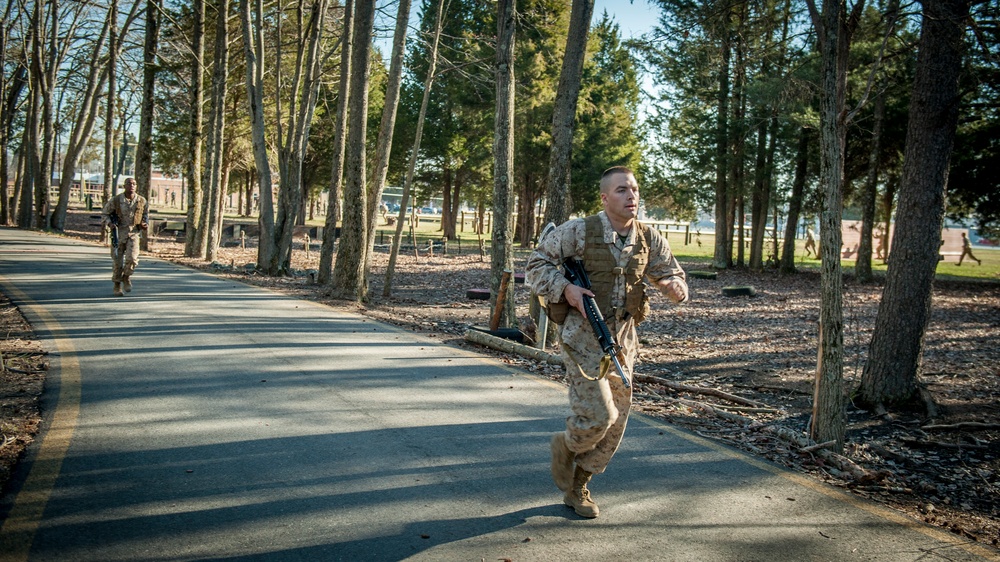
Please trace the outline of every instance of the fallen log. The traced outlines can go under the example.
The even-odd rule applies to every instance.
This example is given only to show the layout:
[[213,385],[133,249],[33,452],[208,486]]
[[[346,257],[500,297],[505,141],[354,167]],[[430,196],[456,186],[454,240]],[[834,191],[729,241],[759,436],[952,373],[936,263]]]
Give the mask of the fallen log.
[[761,431],[775,436],[782,440],[799,447],[800,451],[815,454],[828,463],[836,467],[842,474],[841,476],[859,483],[868,483],[880,479],[882,475],[865,469],[844,456],[821,448],[817,450],[817,446],[825,446],[829,443],[818,444],[807,437],[786,427],[762,426]]
[[791,394],[797,394],[809,396],[813,396],[813,391],[770,385],[738,385],[737,383],[736,387],[745,388],[750,388],[756,390],[768,390]]
[[855,490],[877,493],[886,492],[900,494],[912,494],[914,489],[897,486],[856,486]]
[[765,413],[778,414],[783,412],[783,410],[769,407],[754,407],[742,406],[720,405],[718,406],[728,411],[743,413]]
[[979,450],[986,450],[990,448],[988,445],[964,444],[943,442],[931,440],[921,440],[913,438],[901,438],[902,442],[912,447],[925,448],[942,448],[960,450],[966,449]]
[[727,420],[737,422],[744,425],[751,425],[756,422],[749,418],[728,412],[705,403],[691,400],[667,397],[662,395],[658,395],[659,399],[668,403],[680,404],[690,408],[714,415]]
[[676,403],[732,421],[738,422],[746,426],[748,430],[758,429],[792,445],[796,446],[801,452],[814,454],[838,469],[838,477],[860,483],[869,483],[881,479],[882,475],[865,469],[844,456],[822,448],[832,446],[831,442],[817,444],[810,439],[788,428],[777,426],[760,426],[755,420],[727,412],[707,404],[690,400],[680,399],[661,396],[661,399],[669,403]]
[[556,365],[562,366],[563,362],[560,356],[554,355],[537,348],[525,345],[509,340],[491,335],[482,331],[469,329],[465,333],[465,339],[472,342],[505,352],[512,353],[522,356]]
[[799,450],[802,452],[814,452],[818,450],[825,449],[835,445],[836,441],[833,440],[804,447]]
[[955,430],[983,430],[1000,429],[1000,424],[995,423],[973,422],[960,422],[953,424],[934,424],[923,426],[920,429],[927,431],[940,430],[938,431]]
[[659,377],[651,375],[644,375],[636,374],[635,379],[639,382],[660,384],[661,385],[678,391],[687,392],[718,397],[731,402],[759,408],[769,408],[769,405],[735,395],[713,388],[700,387],[678,383]]

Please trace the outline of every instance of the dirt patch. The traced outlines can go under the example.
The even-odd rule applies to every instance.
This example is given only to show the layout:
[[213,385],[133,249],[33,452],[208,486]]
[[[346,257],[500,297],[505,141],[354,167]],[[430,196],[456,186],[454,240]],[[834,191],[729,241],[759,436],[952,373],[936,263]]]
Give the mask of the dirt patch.
[[12,471],[27,446],[32,443],[40,423],[39,401],[48,367],[46,355],[40,344],[34,337],[32,329],[20,312],[4,294],[0,293],[0,334],[4,335],[0,343],[0,485],[5,486],[9,479]]
[[[778,437],[780,427],[801,438],[809,423],[816,358],[819,299],[819,275],[807,272],[788,278],[769,273],[757,275],[725,270],[715,279],[690,279],[692,302],[678,308],[654,296],[652,316],[639,328],[643,346],[637,368],[636,410],[726,443],[897,510],[917,519],[995,548],[1000,542],[1000,350],[995,341],[1000,329],[1000,286],[996,283],[938,283],[935,288],[932,319],[925,338],[922,381],[940,409],[933,419],[916,412],[879,415],[851,406],[848,411],[848,444],[843,457],[833,457]],[[382,296],[388,255],[375,252],[368,302],[360,304],[329,300],[323,287],[310,283],[309,271],[318,268],[318,247],[315,242],[308,253],[299,238],[292,253],[296,276],[275,279],[253,274],[256,248],[223,247],[214,264],[183,258],[182,246],[175,238],[162,236],[153,240],[153,253],[162,258],[359,313],[441,339],[445,343],[493,355],[514,366],[561,382],[561,368],[467,343],[462,336],[468,326],[489,324],[489,302],[466,299],[467,289],[489,287],[489,262],[478,254],[475,244],[466,244],[461,254],[400,253],[391,297]],[[858,284],[847,278],[844,299],[845,386],[849,391],[859,383],[882,290],[878,284]],[[71,212],[66,229],[70,235],[94,241],[99,237],[86,213]],[[722,286],[753,285],[756,297],[721,297]],[[527,318],[528,290],[516,284],[514,292],[520,318]],[[527,253],[520,253],[516,265],[522,266]],[[31,361],[44,365],[37,353]]]

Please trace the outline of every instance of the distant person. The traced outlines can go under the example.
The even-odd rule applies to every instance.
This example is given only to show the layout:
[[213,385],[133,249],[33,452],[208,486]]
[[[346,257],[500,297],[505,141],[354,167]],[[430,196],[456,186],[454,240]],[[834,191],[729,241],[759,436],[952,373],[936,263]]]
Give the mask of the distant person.
[[[584,311],[583,295],[593,296],[621,350],[619,356],[626,376],[633,380],[633,369],[638,353],[637,325],[648,313],[644,279],[675,303],[687,301],[688,293],[685,275],[662,234],[636,220],[639,198],[638,184],[632,172],[626,167],[614,167],[604,172],[600,185],[600,196],[604,210],[596,215],[568,221],[542,237],[527,263],[526,280],[534,292],[544,297],[550,306],[561,304],[566,317],[551,316],[561,324],[560,339],[563,358],[569,383],[569,400],[572,413],[566,420],[566,428],[551,437],[551,473],[557,487],[564,492],[564,503],[582,517],[593,518],[600,514],[587,486],[593,475],[603,473],[621,442],[632,400],[632,391],[617,374],[602,350]],[[569,258],[581,258],[592,283],[592,292],[568,282],[559,267]]]
[[880,260],[884,260],[884,254],[885,236],[881,229],[875,231],[875,237],[877,241],[876,254],[876,258]]
[[805,249],[807,256],[814,255],[818,258],[818,252],[816,246],[815,236],[811,228],[807,228],[806,233],[806,238]]
[[124,191],[110,199],[102,211],[102,228],[112,228],[111,254],[113,261],[113,270],[114,296],[120,296],[132,290],[131,277],[138,263],[140,243],[140,232],[148,229],[148,207],[147,200],[136,192],[136,183],[134,178],[127,178],[124,183]]
[[972,250],[971,243],[964,231],[961,234],[963,246],[962,252],[959,258],[957,266],[961,266],[963,259],[967,256],[971,259],[976,261],[978,265],[981,265],[981,261],[973,255]]
[[380,205],[380,213],[383,220],[383,222],[388,223],[387,217],[388,215],[389,209],[386,203],[382,202]]

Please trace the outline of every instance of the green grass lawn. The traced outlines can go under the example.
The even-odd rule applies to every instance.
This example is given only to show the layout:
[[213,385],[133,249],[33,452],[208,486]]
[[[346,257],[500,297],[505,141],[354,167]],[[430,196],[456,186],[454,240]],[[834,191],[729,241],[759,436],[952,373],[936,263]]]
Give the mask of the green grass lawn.
[[[961,267],[957,265],[957,256],[948,256],[938,264],[937,279],[944,280],[977,280],[1000,281],[1000,249],[990,249],[976,248],[973,253],[982,261],[982,266],[967,258]],[[667,237],[674,253],[681,262],[689,265],[693,263],[700,268],[711,269],[714,250],[715,235],[692,233],[686,244],[684,232],[668,232]],[[439,222],[422,220],[415,233],[419,244],[426,244],[427,240],[440,238]],[[796,267],[801,270],[820,271],[820,261],[805,256],[804,241],[798,239],[796,253]],[[461,253],[478,252],[477,238],[470,225],[466,225],[466,231],[457,233],[461,239]],[[879,260],[875,260],[872,265],[875,275],[884,275],[888,266]],[[845,273],[853,273],[854,259],[844,259],[842,263]],[[517,247],[515,251],[517,262],[525,259],[530,250]],[[394,228],[380,226],[378,231],[389,240],[394,232]],[[488,250],[490,244],[488,232],[483,236]],[[409,230],[404,228],[404,241],[408,240]],[[749,260],[749,249],[745,256]]]
[[[940,280],[985,280],[996,281],[1000,280],[1000,249],[974,248],[974,253],[982,262],[982,266],[966,257],[961,266],[957,266],[958,256],[948,256],[938,264],[936,278]],[[678,259],[686,263],[694,262],[707,268],[711,267],[714,250],[714,235],[698,235],[690,244],[685,244],[683,233],[671,233],[667,236],[672,249]],[[820,270],[820,260],[805,257],[804,241],[798,239],[796,251],[796,268],[803,270]],[[887,265],[880,260],[874,260],[872,266],[876,275],[885,275]],[[855,259],[844,259],[842,263],[845,273],[853,273]],[[749,249],[745,257],[749,258]]]

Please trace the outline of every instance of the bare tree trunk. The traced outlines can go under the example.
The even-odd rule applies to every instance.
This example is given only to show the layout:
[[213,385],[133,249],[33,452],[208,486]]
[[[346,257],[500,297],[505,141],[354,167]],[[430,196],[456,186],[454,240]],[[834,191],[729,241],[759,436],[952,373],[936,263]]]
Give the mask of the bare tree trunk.
[[[379,209],[388,170],[401,85],[405,42],[411,4],[410,0],[399,0],[392,52],[379,135],[376,148],[376,163],[372,174],[373,182],[368,194],[368,221],[367,244],[365,255],[365,266],[362,272],[364,276],[363,284],[365,296],[368,292],[368,275],[371,269],[371,262],[379,216]],[[439,1],[438,6],[443,10],[443,2]],[[442,17],[442,13],[438,12],[438,22]],[[442,226],[445,220],[443,215]]]
[[[304,159],[319,86],[321,57],[319,53],[321,35],[325,26],[326,0],[311,0],[308,22],[303,25],[304,9],[304,0],[300,0],[297,6],[297,19],[299,23],[295,70],[292,83],[289,87],[291,103],[285,121],[288,127],[283,143],[279,148],[279,206],[275,225],[276,251],[271,260],[269,271],[281,273],[289,270],[291,266],[291,251],[295,227],[303,216],[302,163]],[[280,66],[281,55],[279,50],[277,59]]]
[[[87,81],[64,153],[62,172],[60,177],[58,201],[50,219],[50,227],[56,230],[63,230],[70,197],[71,188],[79,162],[80,157],[90,142],[99,111],[100,93],[111,73],[110,64],[101,64],[101,52],[105,39],[111,36],[113,30],[117,28],[117,9],[114,14],[109,10],[104,25],[98,38],[94,45],[90,61]],[[123,35],[128,32],[132,23],[138,15],[140,3],[133,3],[132,9],[120,31]],[[155,61],[146,67],[147,72],[152,68],[155,74]],[[109,54],[109,58],[117,59],[118,51]],[[113,127],[113,118],[105,127]],[[115,49],[120,49],[121,43],[116,42]]]
[[[7,42],[9,26],[14,25],[13,21],[9,24],[13,3],[8,1],[0,25],[0,225],[8,224],[8,168],[8,156],[9,134],[10,130],[7,124],[8,108],[8,84],[6,71],[7,65]],[[22,65],[18,64],[14,67],[13,75],[20,71]]]
[[10,210],[11,217],[8,222],[13,225],[16,225],[18,220],[17,211],[17,205],[20,200],[21,186],[27,159],[25,151],[17,151],[18,155],[15,162],[14,179],[14,183],[10,199]]
[[336,237],[336,226],[342,216],[342,189],[344,157],[351,68],[354,0],[346,0],[344,9],[343,28],[341,43],[341,63],[337,110],[337,121],[334,142],[334,152],[331,165],[331,180],[328,195],[328,205],[321,249],[318,276],[318,283],[326,285],[331,279]]
[[112,23],[109,36],[107,70],[107,92],[104,134],[104,177],[102,193],[102,204],[111,198],[111,185],[114,167],[114,144],[116,104],[117,100],[116,89],[118,54],[116,50],[119,40],[117,20],[118,20],[118,0],[110,0],[109,19]]
[[[869,167],[867,177],[861,194],[862,202],[862,225],[860,235],[860,241],[856,258],[855,275],[860,282],[870,282],[873,278],[871,261],[873,250],[873,236],[875,228],[876,216],[877,185],[878,179],[883,125],[885,113],[885,96],[883,83],[882,88],[877,88],[878,93],[875,101],[871,152],[869,158]],[[885,35],[886,42],[893,33],[895,28],[899,9],[899,0],[890,0],[886,10],[885,20],[886,24]],[[885,82],[885,78],[881,78],[880,82]],[[874,75],[870,80],[874,81]]]
[[351,65],[355,70],[351,78],[350,101],[345,182],[343,229],[336,257],[337,266],[334,270],[331,282],[331,297],[359,302],[364,296],[363,280],[364,254],[367,245],[367,210],[365,185],[366,175],[365,143],[367,128],[369,66],[375,7],[375,0],[360,0],[356,6],[354,36]]
[[768,120],[761,116],[757,128],[757,149],[755,163],[753,191],[751,195],[751,222],[752,226],[751,235],[749,268],[757,272],[763,270],[763,252],[768,204],[765,188],[766,181],[767,137],[767,128]]
[[882,257],[883,263],[887,263],[891,245],[892,221],[895,197],[899,187],[900,177],[899,173],[890,173],[887,178],[885,187],[885,191],[882,195],[880,208],[883,225],[881,242],[882,248]]
[[243,187],[244,216],[249,217],[253,216],[253,193],[254,179],[256,175],[256,169],[252,168],[252,169],[247,170]]
[[228,93],[228,59],[229,55],[228,40],[228,22],[229,0],[218,0],[216,39],[212,92],[211,140],[209,144],[209,184],[207,192],[207,216],[203,217],[202,223],[204,230],[204,260],[211,262],[216,259],[220,242],[220,235],[223,218],[223,208],[222,201],[225,196],[223,178],[224,171],[225,135],[226,128],[225,113],[226,97]]
[[[111,192],[112,198],[118,194],[118,184],[121,177],[125,172],[125,166],[128,156],[130,146],[127,132],[131,126],[131,122],[128,114],[123,111],[121,120],[118,129],[118,136],[123,140],[118,155],[115,170],[115,177],[112,183],[112,188]],[[123,108],[128,106],[127,102]]]
[[[269,263],[263,269],[273,275],[278,275],[284,272],[283,264],[286,254],[282,246],[282,239],[287,228],[286,223],[294,223],[294,217],[290,216],[289,209],[290,205],[288,187],[288,160],[284,145],[284,121],[282,92],[295,91],[295,86],[290,86],[284,83],[284,56],[282,30],[286,17],[284,13],[285,5],[278,2],[276,6],[277,14],[273,19],[275,54],[273,95],[274,99],[274,124],[277,149],[277,168],[279,179],[275,209],[275,219],[273,236],[274,252]],[[296,102],[294,95],[288,97],[293,106]],[[298,73],[293,73],[293,77],[298,77]]]
[[[8,82],[5,75],[0,91],[0,141],[0,202],[0,225],[13,224],[16,220],[15,213],[17,197],[8,191],[7,179],[9,174],[8,148],[13,130],[13,124],[17,106],[22,91],[27,84],[27,67],[23,62],[17,61],[12,77]],[[3,35],[0,46],[0,69],[5,68],[7,27],[5,23],[0,30]],[[5,21],[9,20],[9,12],[13,3],[9,3],[7,9],[8,13],[4,17]]]
[[[210,113],[206,138],[206,146],[207,160],[200,173],[203,192],[199,209],[199,222],[195,230],[194,257],[204,258],[207,252],[209,220],[212,194],[211,189],[212,166],[214,155],[214,148],[216,141],[217,132],[214,128],[214,113]],[[215,87],[215,71],[213,71],[211,99],[214,99]]]
[[[491,301],[495,305],[504,271],[513,271],[513,222],[512,213],[515,203],[513,184],[514,162],[514,101],[515,97],[514,58],[516,0],[498,0],[498,21],[496,61],[496,116],[494,148],[494,183],[491,276]],[[499,325],[509,327],[515,320],[514,298],[507,298],[501,311]]]
[[885,109],[885,94],[879,94],[875,101],[872,143],[869,156],[868,171],[861,195],[862,211],[862,222],[859,245],[856,258],[855,273],[857,280],[861,282],[870,282],[873,277],[872,269],[873,237],[876,210],[877,188],[879,169],[879,156],[881,149],[881,139]]
[[817,442],[835,441],[835,450],[843,449],[846,424],[846,407],[843,389],[843,317],[842,306],[843,286],[840,255],[842,240],[842,198],[845,142],[847,122],[844,110],[848,57],[851,34],[864,4],[864,0],[858,0],[849,21],[843,0],[823,0],[823,14],[818,13],[813,0],[807,0],[818,36],[821,55],[821,183],[823,187],[823,205],[821,215],[821,298],[819,348],[810,436]]
[[461,206],[463,190],[465,183],[463,176],[460,174],[454,176],[451,182],[451,210],[449,226],[449,231],[445,233],[449,240],[456,239],[458,235],[457,230],[458,221],[461,214]]
[[[775,268],[779,268],[781,261],[781,249],[778,242],[779,232],[779,210],[774,191],[775,168],[774,164],[777,148],[777,141],[781,128],[778,117],[779,111],[776,105],[771,108],[771,120],[770,143],[767,154],[766,169],[766,181],[765,214],[768,206],[773,208],[773,228],[772,239],[773,243],[772,264]],[[787,50],[792,1],[786,0],[782,13],[782,28],[779,45],[779,53],[777,66],[778,72],[787,73]],[[766,223],[766,217],[761,221],[762,225]],[[792,241],[794,246],[794,235]]]
[[[143,96],[141,110],[140,125],[136,156],[136,181],[138,194],[149,199],[152,168],[152,133],[155,102],[154,93],[157,64],[156,60],[159,37],[159,25],[160,9],[159,0],[148,0],[146,6],[146,23],[144,53],[143,86]],[[144,231],[141,236],[141,250],[148,250],[148,234]]]
[[442,237],[448,240],[455,239],[455,233],[456,214],[453,203],[453,185],[454,175],[448,165],[445,169],[442,175],[442,196],[441,223]]
[[795,255],[795,245],[796,235],[806,180],[808,163],[808,147],[810,131],[804,126],[800,131],[799,141],[796,159],[796,166],[785,229],[780,268],[781,272],[786,274],[795,273],[794,259]]
[[[566,46],[559,82],[553,109],[552,140],[546,198],[546,212],[545,221],[561,224],[569,218],[568,198],[571,170],[571,156],[574,125],[590,24],[594,8],[594,0],[573,0]],[[510,87],[513,91],[513,82]]]
[[[221,172],[217,216],[219,217],[214,226],[214,235],[220,242],[224,228],[224,216],[227,205],[227,199],[229,196],[229,183],[231,175],[232,165],[232,161],[228,154],[223,157],[223,164]],[[216,255],[210,259],[214,261],[218,255],[218,244],[216,250]],[[224,152],[226,149],[224,142]]]
[[190,131],[188,154],[188,166],[186,172],[188,184],[187,197],[187,205],[184,254],[188,257],[197,257],[197,235],[201,220],[201,210],[203,194],[202,174],[203,162],[204,127],[203,123],[204,115],[204,84],[205,16],[206,0],[193,0],[193,16],[191,73],[190,82],[191,86]]
[[889,406],[900,405],[914,398],[925,332],[931,311],[933,280],[937,264],[950,159],[957,125],[959,98],[959,84],[964,48],[964,35],[970,8],[970,0],[925,0],[916,72],[912,93],[896,230],[883,294],[870,347],[869,359],[863,371],[860,389],[860,399],[867,404]]
[[732,258],[734,241],[731,234],[736,234],[736,263],[742,268],[745,264],[744,248],[745,200],[745,158],[747,134],[746,111],[747,98],[746,91],[746,67],[745,52],[747,47],[744,31],[746,5],[739,7],[740,12],[735,33],[735,66],[733,70],[732,107],[730,159],[730,188],[731,236],[726,239],[727,255],[730,260],[728,267],[733,266]]
[[18,227],[24,229],[31,228],[31,222],[33,214],[34,190],[35,183],[39,181],[39,161],[37,148],[39,137],[39,114],[41,110],[41,94],[39,89],[33,87],[30,91],[30,104],[26,117],[22,137],[22,146],[21,153],[23,157],[22,173],[20,180],[20,196],[18,201],[17,220]]
[[777,116],[777,112],[773,112],[771,119],[771,124],[769,136],[769,143],[765,165],[765,181],[763,195],[764,216],[761,222],[761,237],[765,238],[766,218],[768,208],[773,206],[773,251],[768,262],[773,267],[777,266],[779,251],[777,239],[778,217],[777,205],[773,205],[774,161],[777,148],[777,138],[779,134],[780,126]]
[[272,261],[272,256],[277,252],[274,240],[274,212],[271,168],[267,155],[267,148],[265,134],[263,97],[264,89],[263,48],[263,0],[255,0],[251,14],[249,0],[240,0],[241,26],[245,51],[247,99],[251,122],[251,133],[259,193],[259,213],[258,218],[260,230],[257,259],[257,269],[274,274],[266,269]]
[[820,96],[821,100],[821,179],[823,198],[823,209],[821,213],[821,302],[818,363],[815,378],[813,413],[810,436],[818,442],[835,441],[838,452],[843,447],[846,419],[842,379],[843,360],[842,286],[840,258],[844,136],[846,130],[840,118],[844,107],[844,82],[847,74],[842,71],[841,55],[846,50],[838,47],[848,39],[841,33],[843,6],[841,0],[824,0],[822,20],[816,19],[815,24],[819,35],[822,62]]
[[396,229],[392,242],[383,291],[383,296],[390,296],[393,277],[404,225],[406,218],[405,214],[409,199],[417,160],[419,153],[424,123],[431,90],[435,79],[438,48],[443,23],[442,21],[444,0],[438,0],[438,16],[436,22],[435,32],[429,57],[427,74],[424,87],[423,96],[417,122],[414,141],[409,160],[407,173],[404,183]]
[[735,207],[737,211],[733,225],[737,232],[737,237],[736,241],[737,245],[737,265],[741,268],[745,266],[745,226],[746,213],[745,196],[742,191],[744,177],[742,164],[738,164],[736,172],[737,178],[739,178],[739,182],[735,182],[740,190],[735,196]]
[[40,150],[37,167],[33,175],[34,183],[34,217],[33,221],[35,228],[42,229],[47,226],[49,209],[49,188],[51,184],[56,139],[54,124],[54,85],[60,56],[57,44],[59,33],[60,21],[57,0],[48,0],[49,13],[48,20],[51,26],[48,37],[49,47],[47,53],[43,47],[46,37],[42,34],[43,9],[45,5],[41,2],[36,2],[34,31],[32,66],[34,73],[33,89],[37,88],[41,97],[40,112],[35,114],[39,122],[38,128],[43,138],[35,138],[34,150]]
[[727,19],[722,31],[723,37],[720,45],[721,59],[719,71],[719,86],[715,136],[716,146],[715,218],[715,242],[713,264],[716,269],[727,269],[731,261],[730,245],[726,241],[732,237],[728,227],[729,219],[728,194],[729,190],[727,181],[728,165],[729,130],[728,124],[730,87],[730,65],[731,45]]

